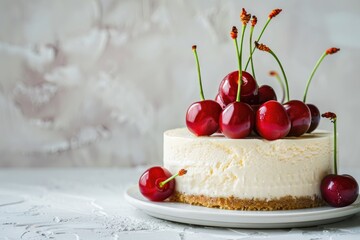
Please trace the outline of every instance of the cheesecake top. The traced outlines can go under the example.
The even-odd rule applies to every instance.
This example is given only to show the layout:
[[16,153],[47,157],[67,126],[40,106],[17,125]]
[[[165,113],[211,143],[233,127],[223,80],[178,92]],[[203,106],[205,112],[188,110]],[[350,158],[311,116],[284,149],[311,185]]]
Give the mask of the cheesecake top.
[[265,139],[255,134],[251,134],[249,137],[241,139],[231,139],[226,137],[222,134],[220,133],[216,133],[210,136],[196,136],[190,132],[187,128],[178,128],[174,129],[168,130],[164,132],[164,136],[168,137],[192,139],[204,140],[217,141],[243,141],[266,142],[281,142],[286,141],[284,142],[299,141],[315,141],[321,138],[328,138],[332,133],[328,131],[322,130],[317,130],[311,133],[302,135],[303,136],[297,137],[288,137],[271,141]]

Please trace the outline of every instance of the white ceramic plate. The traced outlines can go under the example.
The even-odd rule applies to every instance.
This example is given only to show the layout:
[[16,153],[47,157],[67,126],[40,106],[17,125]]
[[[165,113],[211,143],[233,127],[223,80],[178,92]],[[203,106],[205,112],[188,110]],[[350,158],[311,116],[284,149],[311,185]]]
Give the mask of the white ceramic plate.
[[152,202],[143,197],[139,191],[137,185],[127,189],[125,193],[125,197],[128,202],[135,207],[154,217],[177,222],[197,225],[221,227],[246,228],[280,228],[303,227],[325,224],[341,221],[359,212],[360,212],[360,196],[356,202],[349,206],[341,208],[324,207],[296,210],[272,211],[248,211],[226,210],[196,206],[181,203],[163,202]]

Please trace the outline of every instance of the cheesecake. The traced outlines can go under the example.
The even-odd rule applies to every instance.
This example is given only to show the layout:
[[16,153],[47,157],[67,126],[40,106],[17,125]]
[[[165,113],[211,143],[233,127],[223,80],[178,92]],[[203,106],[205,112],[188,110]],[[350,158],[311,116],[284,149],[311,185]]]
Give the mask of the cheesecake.
[[286,210],[316,207],[324,205],[320,192],[320,183],[323,177],[332,172],[333,152],[333,136],[330,132],[318,131],[298,137],[289,137],[272,141],[266,140],[255,135],[242,139],[228,139],[221,134],[217,134],[207,137],[196,137],[185,128],[168,130],[164,134],[163,164],[171,173],[183,168],[188,170],[186,177],[178,178],[176,182],[175,191],[169,201],[180,202],[214,208],[237,210]]

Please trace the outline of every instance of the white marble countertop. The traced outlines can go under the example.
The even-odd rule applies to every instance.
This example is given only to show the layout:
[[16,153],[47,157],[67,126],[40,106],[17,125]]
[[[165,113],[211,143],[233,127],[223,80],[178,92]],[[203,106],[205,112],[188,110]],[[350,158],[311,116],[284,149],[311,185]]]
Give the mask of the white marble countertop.
[[[271,230],[257,229],[258,230],[203,227],[175,223],[153,218],[130,206],[124,199],[124,192],[126,188],[137,183],[137,179],[144,169],[139,168],[135,169],[0,169],[0,240],[27,239],[35,240],[40,239],[84,239],[88,240],[95,239],[119,239],[123,240],[146,239],[166,240],[173,239],[185,240],[218,239],[290,239],[294,240],[301,239],[329,239],[333,240],[340,239],[360,239],[360,214],[338,223],[308,228],[278,229]],[[360,175],[359,169],[349,169],[348,173],[359,179]]]

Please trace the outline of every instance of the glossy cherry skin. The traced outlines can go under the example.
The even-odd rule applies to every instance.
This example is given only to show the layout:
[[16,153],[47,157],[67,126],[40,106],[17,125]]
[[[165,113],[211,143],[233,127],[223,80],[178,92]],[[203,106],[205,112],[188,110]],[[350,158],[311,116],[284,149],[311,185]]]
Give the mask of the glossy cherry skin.
[[309,109],[305,103],[301,101],[297,100],[292,100],[284,104],[284,107],[290,119],[291,123],[291,128],[289,133],[288,136],[293,136],[298,137],[302,135],[307,132],[310,126],[311,122],[311,113]]
[[271,86],[267,85],[263,85],[259,87],[258,92],[258,104],[262,104],[270,100],[277,100],[277,98],[276,94],[274,90]]
[[266,102],[260,106],[256,113],[255,124],[256,122],[256,131],[259,135],[268,140],[274,140],[278,139],[283,138],[289,133],[291,126],[290,120],[287,114],[285,109],[282,104],[274,100],[269,100],[271,101]]
[[223,110],[226,106],[226,105],[219,94],[217,94],[215,98],[215,100],[221,107]]
[[[221,82],[219,88],[219,94],[226,105],[230,103],[235,102],[237,94],[238,86],[238,80],[239,76],[238,75],[239,71],[235,71],[230,73],[226,76],[224,78]],[[252,104],[258,104],[258,87],[257,83],[253,77],[247,72],[243,71],[242,75],[241,96],[240,97],[241,102],[247,103],[251,105]]]
[[312,104],[306,104],[308,107],[310,111],[311,115],[311,123],[309,129],[308,128],[307,133],[310,133],[314,131],[318,126],[321,118],[319,109],[314,105]]
[[353,203],[357,199],[359,191],[359,187],[357,182],[352,176],[348,175],[339,175],[331,174],[326,176],[323,179],[321,183],[321,191],[322,197],[330,206],[337,207],[342,207],[347,206]]
[[236,139],[244,138],[248,136],[251,132],[254,125],[254,113],[252,109],[248,104],[240,102],[233,102],[226,107],[222,112],[219,119],[220,130],[226,137]]
[[169,197],[174,192],[175,186],[175,179],[174,179],[167,183],[162,187],[160,187],[159,183],[167,179],[172,176],[168,170],[164,168],[159,166],[155,166],[148,169],[143,173],[139,179],[139,188],[142,195],[152,201],[162,201]]
[[222,109],[218,103],[212,100],[205,100],[193,103],[188,109],[186,115],[186,124],[188,129],[193,133],[198,136],[209,136],[214,133],[219,129],[219,116],[222,110]]

